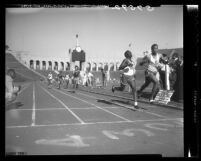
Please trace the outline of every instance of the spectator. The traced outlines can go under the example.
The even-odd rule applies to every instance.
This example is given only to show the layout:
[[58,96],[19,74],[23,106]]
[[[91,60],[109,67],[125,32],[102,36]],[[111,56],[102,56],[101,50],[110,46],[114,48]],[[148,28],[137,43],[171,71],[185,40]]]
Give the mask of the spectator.
[[7,72],[6,77],[5,75],[6,79],[6,92],[5,96],[6,100],[6,105],[10,104],[11,103],[16,100],[18,94],[21,89],[21,88],[20,84],[19,86],[14,86],[13,81],[16,77],[16,74],[14,69],[8,69]]
[[78,66],[75,66],[75,70],[73,72],[73,88],[78,88],[78,83],[80,74],[80,70],[79,70]]
[[102,87],[105,87],[106,85],[106,74],[104,70],[102,69],[104,68],[101,68],[102,82]]
[[88,83],[89,86],[93,86],[93,74],[92,73],[88,71],[87,77]]
[[[83,71],[82,76],[81,76],[82,80],[83,86],[88,86],[88,79],[87,81],[88,77],[87,74],[88,76],[88,72],[87,71]],[[81,75],[81,73],[79,74]]]
[[63,78],[62,71],[59,71],[58,78],[58,88],[59,90],[62,83],[63,85]]
[[175,101],[180,101],[178,100],[182,97],[181,94],[182,96],[181,89],[179,88],[184,88],[180,85],[183,83],[183,62],[179,56],[179,54],[178,53],[174,53],[172,56],[171,60],[170,61],[170,65],[172,69],[172,71],[170,77],[170,81],[171,87],[174,91],[173,95],[171,99]]
[[65,79],[64,77],[65,84],[65,88],[68,88],[69,81],[70,79],[69,74],[66,74]]
[[50,70],[50,74],[49,72],[47,79],[48,83],[48,88],[52,82],[53,76],[52,77],[52,72]]

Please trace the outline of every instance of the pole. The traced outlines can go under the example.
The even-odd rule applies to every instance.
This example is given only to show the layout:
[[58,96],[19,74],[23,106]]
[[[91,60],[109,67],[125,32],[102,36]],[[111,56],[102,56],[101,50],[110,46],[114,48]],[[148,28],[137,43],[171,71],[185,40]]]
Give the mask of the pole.
[[169,70],[169,65],[166,64],[165,67],[165,78],[166,86],[166,90],[170,90],[170,85],[169,78],[169,74],[170,68]]

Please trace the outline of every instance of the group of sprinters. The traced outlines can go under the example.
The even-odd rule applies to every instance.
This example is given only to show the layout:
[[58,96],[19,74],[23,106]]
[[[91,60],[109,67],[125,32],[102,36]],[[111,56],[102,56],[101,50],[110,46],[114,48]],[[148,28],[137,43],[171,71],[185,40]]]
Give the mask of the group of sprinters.
[[[119,67],[120,72],[121,70],[120,82],[120,86],[112,86],[112,92],[119,91],[123,91],[128,83],[131,89],[132,89],[132,93],[134,101],[134,108],[138,108],[138,104],[137,99],[142,93],[142,92],[152,81],[153,85],[153,86],[150,98],[150,102],[153,102],[155,97],[161,86],[160,85],[162,80],[162,88],[164,88],[165,82],[165,64],[168,64],[170,66],[172,77],[175,77],[175,66],[181,66],[183,65],[183,61],[179,61],[177,53],[173,54],[169,60],[168,60],[167,56],[157,53],[158,48],[158,44],[153,44],[151,47],[151,53],[146,55],[140,63],[140,65],[145,67],[145,81],[143,85],[141,87],[139,91],[137,91],[136,86],[136,77],[135,72],[136,60],[133,60],[133,57],[131,51],[127,50],[124,54],[125,58]],[[15,79],[15,73],[13,69],[11,69],[7,71],[6,80],[6,103],[11,102],[15,100],[18,92],[20,91],[21,87],[14,87],[13,82],[14,77]],[[58,82],[58,88],[60,88],[61,83],[64,82],[66,83],[66,87],[68,87],[69,81],[71,79],[72,79],[72,83],[74,88],[78,88],[78,82],[81,74],[79,70],[78,66],[75,66],[75,71],[74,69],[72,78],[70,78],[69,74],[68,74],[64,77],[63,78],[62,73],[58,72],[57,73],[57,77],[56,75],[55,81]],[[85,72],[85,78],[84,85],[87,81],[88,84],[92,84],[93,80],[92,82],[93,75],[88,73],[87,75]],[[54,81],[53,77],[52,73],[49,73],[48,78],[48,87]],[[128,68],[133,71],[131,75],[127,75]],[[174,84],[175,79],[173,79],[173,83],[169,84]],[[170,89],[173,89],[172,85]]]
[[52,72],[49,73],[47,79],[48,83],[48,87],[50,87],[50,85],[51,85],[55,82],[57,84],[57,88],[60,89],[61,84],[65,85],[64,88],[68,88],[69,83],[72,82],[73,86],[73,88],[78,88],[78,85],[80,80],[80,76],[82,76],[83,80],[82,79],[82,84],[85,86],[92,86],[93,84],[93,74],[91,72],[87,71],[83,72],[79,70],[78,66],[75,66],[75,70],[73,72],[72,76],[69,74],[65,74],[65,76],[63,76],[61,71],[55,71],[56,75],[56,76],[54,79],[53,76]]

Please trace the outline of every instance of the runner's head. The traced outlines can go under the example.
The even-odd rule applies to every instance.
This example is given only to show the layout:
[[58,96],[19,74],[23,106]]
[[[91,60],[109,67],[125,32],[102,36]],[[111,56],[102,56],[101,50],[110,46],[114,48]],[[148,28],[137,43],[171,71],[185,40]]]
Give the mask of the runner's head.
[[167,55],[168,54],[163,53],[162,55],[164,60],[168,60],[169,59]]
[[75,70],[78,70],[79,69],[77,65],[75,66]]
[[151,51],[153,55],[154,53],[154,55],[157,53],[158,49],[158,44],[153,44],[151,47]]
[[13,69],[8,69],[7,71],[7,75],[11,76],[12,79],[15,79],[16,75],[15,70]]
[[179,54],[178,53],[174,53],[172,56],[172,59],[175,60],[179,59]]
[[124,55],[127,59],[131,59],[132,58],[132,54],[130,50],[127,50],[124,54]]

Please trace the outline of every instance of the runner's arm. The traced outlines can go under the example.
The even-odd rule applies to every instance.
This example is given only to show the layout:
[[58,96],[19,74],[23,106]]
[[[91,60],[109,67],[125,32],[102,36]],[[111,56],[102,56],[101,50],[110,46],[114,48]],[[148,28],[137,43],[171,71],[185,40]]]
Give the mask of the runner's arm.
[[150,58],[146,55],[139,64],[141,66],[148,62],[150,62]]
[[128,62],[127,59],[124,59],[120,65],[119,68],[119,70],[123,70],[124,68],[128,66]]

